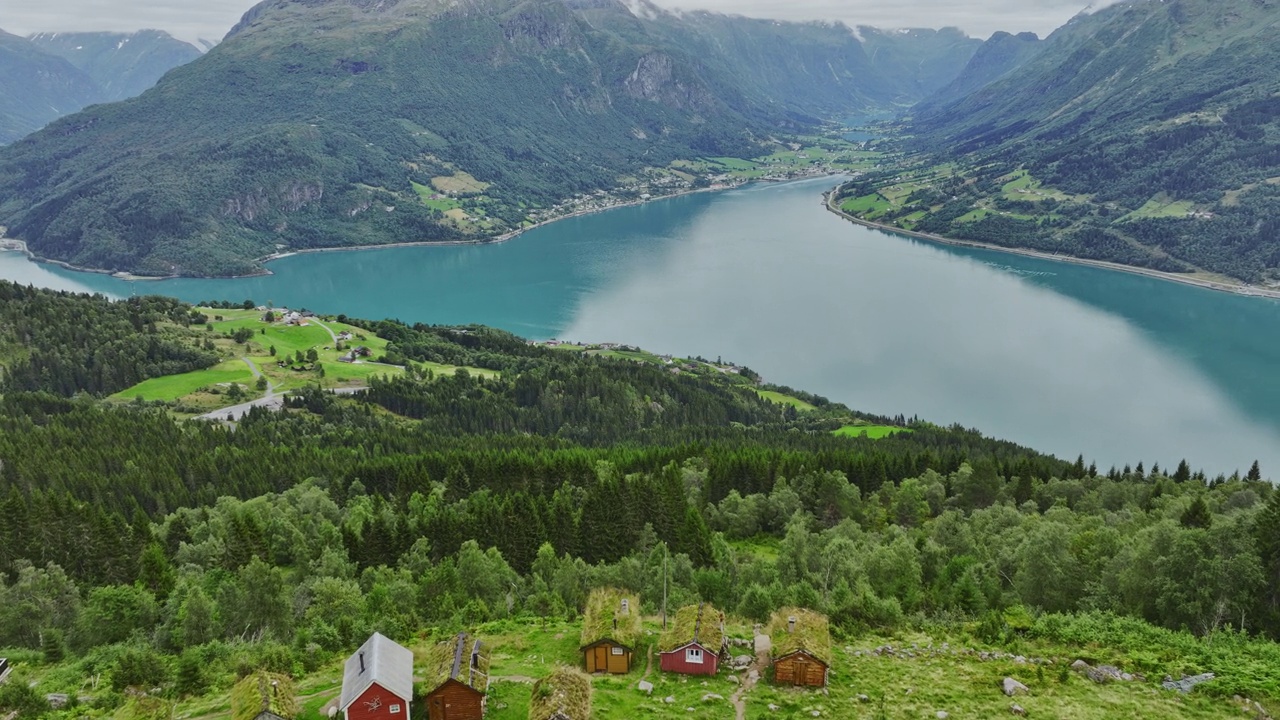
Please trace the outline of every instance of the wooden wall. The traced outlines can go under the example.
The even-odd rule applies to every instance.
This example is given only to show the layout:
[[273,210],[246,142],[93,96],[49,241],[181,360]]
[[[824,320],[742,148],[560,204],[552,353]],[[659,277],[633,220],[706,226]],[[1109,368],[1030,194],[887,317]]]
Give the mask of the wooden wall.
[[[605,672],[615,674],[624,674],[630,671],[631,665],[632,652],[624,646],[613,643],[603,641],[584,648],[584,665],[587,673]],[[614,648],[620,649],[623,653],[615,655]]]
[[827,667],[822,662],[806,653],[798,651],[777,659],[774,664],[774,680],[776,684],[821,687],[826,686]]
[[484,695],[462,683],[455,680],[450,680],[426,696],[426,704],[429,720],[482,720],[484,713]]
[[[409,711],[409,701],[396,695],[378,684],[374,683],[346,709],[346,720],[410,720]],[[399,713],[391,713],[393,706],[399,706]],[[371,708],[369,704],[377,702],[378,708]]]

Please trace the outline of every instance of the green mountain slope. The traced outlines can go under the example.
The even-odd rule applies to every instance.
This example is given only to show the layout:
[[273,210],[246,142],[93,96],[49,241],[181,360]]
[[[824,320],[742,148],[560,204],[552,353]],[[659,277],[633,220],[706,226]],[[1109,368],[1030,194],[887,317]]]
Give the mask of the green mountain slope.
[[74,112],[91,103],[105,100],[101,90],[92,79],[66,61],[53,55],[43,52],[23,38],[0,31],[0,144],[9,143],[38,129],[57,117]]
[[[917,147],[951,159],[968,158],[974,166],[993,160],[1004,164],[987,177],[996,193],[1009,168],[1024,167],[1047,186],[1088,201],[1090,215],[1081,223],[1069,223],[1072,233],[1055,233],[1063,241],[1054,249],[1081,254],[1112,246],[1096,254],[1128,262],[1131,251],[1163,265],[1202,269],[1259,282],[1275,277],[1280,264],[1280,235],[1275,220],[1280,210],[1280,171],[1280,5],[1274,0],[1175,0],[1168,2],[1126,2],[1075,19],[1046,39],[1040,52],[1014,72],[954,102],[926,105],[917,111],[910,126]],[[1034,235],[1036,230],[1002,228],[985,235]],[[1026,207],[1016,212],[1046,219],[1053,213]],[[1098,242],[1080,241],[1081,232],[1090,232]],[[1008,218],[992,221],[1008,226]]]
[[918,115],[930,115],[931,109],[950,104],[968,96],[1023,65],[1037,54],[1042,47],[1040,39],[1033,33],[1021,33],[1014,35],[1004,32],[997,32],[979,47],[958,77],[948,84],[916,105],[912,111]]
[[40,255],[90,267],[154,274],[233,274],[255,271],[257,257],[282,249],[458,239],[467,235],[418,193],[482,194],[484,225],[468,237],[494,236],[525,224],[530,208],[547,207],[575,194],[617,186],[624,177],[683,158],[750,154],[769,136],[811,128],[817,119],[920,93],[876,74],[854,33],[841,26],[775,23],[708,15],[679,16],[643,4],[634,11],[616,1],[505,0],[364,2],[268,0],[248,12],[223,43],[198,60],[171,72],[142,97],[70,117],[0,154],[0,223]]
[[133,33],[87,32],[33,34],[28,39],[37,47],[48,53],[63,58],[85,73],[100,86],[107,100],[121,100],[138,95],[153,86],[158,79],[171,69],[196,59],[201,53],[194,46],[176,39],[165,32],[157,30],[142,30]]

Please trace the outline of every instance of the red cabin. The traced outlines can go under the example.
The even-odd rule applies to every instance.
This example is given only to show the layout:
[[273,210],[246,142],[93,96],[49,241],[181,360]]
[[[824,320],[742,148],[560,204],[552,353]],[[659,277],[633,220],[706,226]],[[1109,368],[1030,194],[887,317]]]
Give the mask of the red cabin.
[[660,639],[660,667],[663,671],[697,675],[715,675],[718,671],[718,665],[727,648],[723,630],[724,615],[708,604],[688,605],[677,612],[671,627]]
[[375,632],[360,649],[347,660],[344,670],[342,691],[339,706],[346,720],[410,720],[410,705],[413,694],[413,652]]

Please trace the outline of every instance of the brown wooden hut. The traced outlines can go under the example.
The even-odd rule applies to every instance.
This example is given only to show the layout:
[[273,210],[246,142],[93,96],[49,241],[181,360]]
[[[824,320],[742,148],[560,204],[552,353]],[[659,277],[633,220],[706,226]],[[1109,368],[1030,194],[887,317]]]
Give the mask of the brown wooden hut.
[[429,720],[481,720],[485,712],[485,700],[489,682],[489,649],[477,638],[467,633],[461,633],[451,640],[437,644],[429,652],[423,667],[426,686],[433,688],[424,697]]
[[584,667],[588,673],[605,672],[615,674],[625,674],[631,670],[635,647],[642,634],[640,605],[637,596],[618,589],[603,588],[592,591],[585,608],[580,648],[584,656]]
[[783,608],[773,615],[768,631],[772,644],[771,652],[774,682],[781,685],[825,687],[831,660],[831,642],[828,619],[825,615],[799,608]]

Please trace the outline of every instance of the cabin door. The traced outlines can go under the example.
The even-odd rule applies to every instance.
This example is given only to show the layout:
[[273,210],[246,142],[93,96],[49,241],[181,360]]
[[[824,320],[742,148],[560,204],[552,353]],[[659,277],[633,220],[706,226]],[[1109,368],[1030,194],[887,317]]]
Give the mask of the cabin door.
[[430,699],[429,708],[429,720],[446,720],[445,707],[444,699],[440,697],[435,697]]
[[793,684],[798,686],[806,684],[807,675],[810,664],[806,661],[802,659],[796,659],[793,663]]
[[608,657],[609,647],[601,645],[594,648],[594,672],[608,672]]

